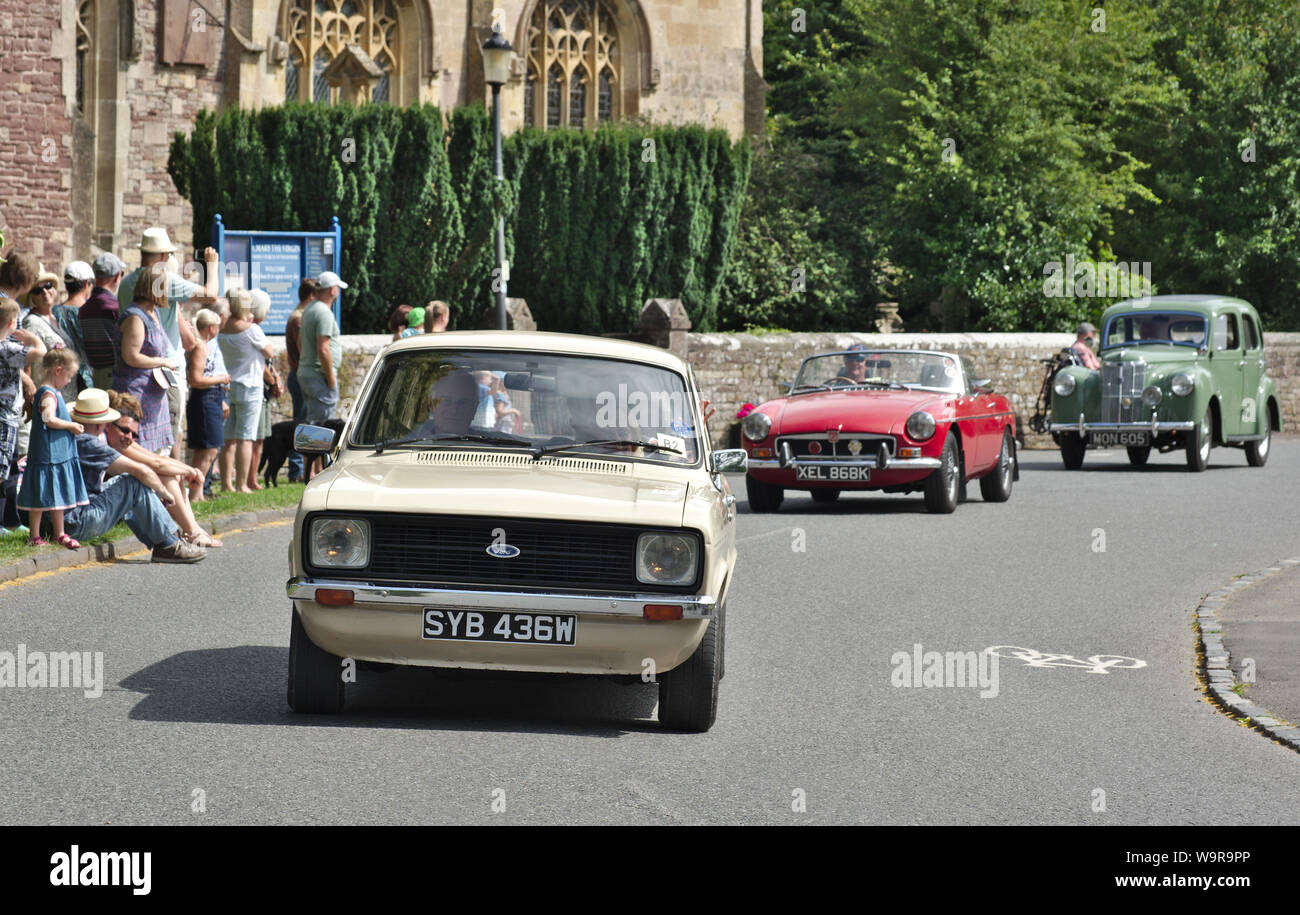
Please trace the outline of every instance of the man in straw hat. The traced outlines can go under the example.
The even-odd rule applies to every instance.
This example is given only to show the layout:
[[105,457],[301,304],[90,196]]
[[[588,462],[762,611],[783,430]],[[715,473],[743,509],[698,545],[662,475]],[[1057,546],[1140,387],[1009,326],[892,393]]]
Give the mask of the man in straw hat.
[[141,542],[152,549],[152,561],[162,563],[194,563],[206,558],[206,550],[183,541],[165,506],[172,502],[172,497],[157,474],[147,466],[124,456],[99,438],[106,425],[121,420],[120,413],[110,408],[107,391],[90,387],[80,394],[68,413],[72,421],[83,424],[86,432],[76,436],[78,459],[89,499],[88,505],[68,510],[65,514],[65,530],[78,540],[87,541],[103,534],[120,522],[124,522]]
[[[186,352],[195,345],[195,333],[190,323],[181,317],[181,304],[197,297],[215,298],[217,287],[217,254],[214,248],[204,248],[203,257],[206,266],[204,286],[199,286],[172,272],[168,273],[167,308],[158,308],[158,317],[169,341],[167,357],[171,362],[177,384],[168,389],[169,408],[174,440],[172,457],[179,459],[181,452],[181,419],[184,414],[186,398]],[[144,232],[139,246],[142,267],[127,274],[122,280],[118,290],[119,305],[123,310],[131,304],[139,278],[154,264],[167,261],[177,249],[163,227],[149,227]]]

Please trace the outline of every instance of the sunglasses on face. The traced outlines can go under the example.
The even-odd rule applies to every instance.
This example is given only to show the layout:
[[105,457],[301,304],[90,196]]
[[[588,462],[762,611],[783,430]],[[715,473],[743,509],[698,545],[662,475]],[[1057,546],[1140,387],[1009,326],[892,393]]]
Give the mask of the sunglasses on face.
[[136,434],[134,430],[124,427],[120,424],[114,423],[113,426],[120,434],[127,437],[134,438]]
[[55,284],[47,282],[34,287],[37,292],[47,292],[55,290]]

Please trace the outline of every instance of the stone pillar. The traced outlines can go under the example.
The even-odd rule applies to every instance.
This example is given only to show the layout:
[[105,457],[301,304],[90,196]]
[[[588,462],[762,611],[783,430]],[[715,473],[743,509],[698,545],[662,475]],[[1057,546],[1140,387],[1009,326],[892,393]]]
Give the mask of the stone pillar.
[[667,349],[682,358],[686,358],[689,350],[688,333],[692,324],[680,299],[647,299],[637,324],[637,330],[642,339],[651,344]]
[[506,297],[507,325],[507,330],[532,331],[537,331],[537,326],[525,299]]

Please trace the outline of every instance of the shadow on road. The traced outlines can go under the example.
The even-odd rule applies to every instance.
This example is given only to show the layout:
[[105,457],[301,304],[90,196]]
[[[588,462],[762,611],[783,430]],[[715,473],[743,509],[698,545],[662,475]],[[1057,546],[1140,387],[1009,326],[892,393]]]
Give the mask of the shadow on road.
[[346,687],[344,711],[339,715],[295,715],[286,706],[288,649],[263,645],[181,652],[127,676],[120,685],[145,696],[129,712],[135,720],[230,724],[382,728],[566,734],[579,736],[618,737],[629,732],[665,733],[651,717],[658,698],[654,684],[627,684],[590,677],[400,668],[379,671],[360,663],[356,669],[357,682]]

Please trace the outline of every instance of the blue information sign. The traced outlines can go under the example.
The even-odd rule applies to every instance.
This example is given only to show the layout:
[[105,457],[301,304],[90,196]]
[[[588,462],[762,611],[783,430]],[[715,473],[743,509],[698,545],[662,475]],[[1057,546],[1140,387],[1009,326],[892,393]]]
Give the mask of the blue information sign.
[[[341,246],[341,229],[337,217],[332,218],[330,230],[325,232],[300,232],[231,230],[225,227],[220,214],[215,214],[212,235],[221,265],[219,294],[224,295],[229,287],[260,288],[270,295],[271,309],[261,329],[270,334],[283,334],[289,315],[298,304],[297,291],[303,277],[314,277],[327,270],[339,273]],[[340,298],[334,302],[335,318],[341,328]]]

